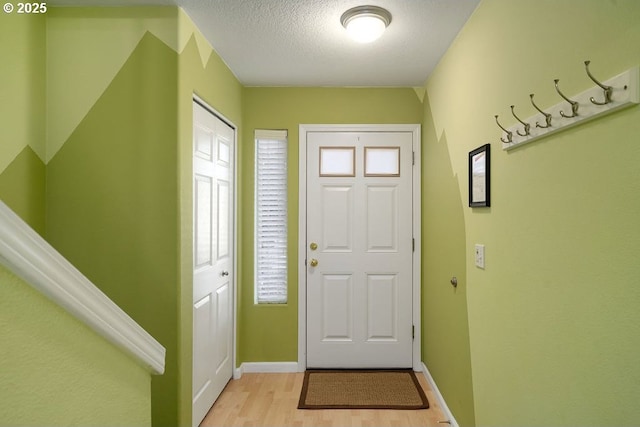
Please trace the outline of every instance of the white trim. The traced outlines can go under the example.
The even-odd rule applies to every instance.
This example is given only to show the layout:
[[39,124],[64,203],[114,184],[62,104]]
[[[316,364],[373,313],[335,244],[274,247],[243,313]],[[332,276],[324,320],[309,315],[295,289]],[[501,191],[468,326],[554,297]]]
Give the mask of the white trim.
[[236,368],[237,378],[234,373],[234,378],[238,379],[245,373],[289,373],[298,372],[298,362],[244,362],[237,370]]
[[450,423],[449,425],[453,427],[460,427],[447,405],[444,399],[428,369],[424,363],[422,363],[422,372],[426,380],[429,384],[435,396],[442,411],[446,418]]
[[202,98],[195,93],[193,93],[192,100],[198,103],[204,108],[208,110],[213,114],[223,121],[232,128],[237,134],[237,126],[229,119],[212,107]]
[[234,170],[233,171],[233,207],[234,211],[233,218],[233,278],[233,302],[232,306],[233,312],[231,315],[232,319],[233,338],[232,359],[232,365],[234,369],[234,379],[237,360],[237,356],[238,322],[236,318],[238,311],[238,274],[239,270],[238,265],[238,185],[238,161],[239,157],[238,142],[238,129],[231,121],[224,119],[226,123],[230,125],[234,131],[234,148],[233,152],[234,156],[233,163]]
[[237,380],[241,378],[243,373],[242,366],[241,366],[237,368],[234,367],[233,374],[233,379],[236,380]]
[[150,335],[102,292],[68,261],[34,231],[0,200],[0,263],[29,284],[52,300],[104,338],[127,353],[144,366],[153,374],[164,374],[166,349]]
[[413,264],[413,283],[414,287],[413,298],[413,319],[414,333],[413,362],[414,370],[421,371],[423,364],[421,360],[421,331],[422,319],[421,315],[422,309],[421,285],[422,281],[421,233],[422,214],[421,210],[422,202],[422,194],[421,185],[422,181],[421,164],[421,129],[420,125],[413,125],[413,158],[414,162],[413,177],[413,235],[414,241]]
[[306,193],[307,181],[306,177],[307,161],[307,140],[306,136],[309,126],[300,124],[299,127],[299,180],[299,192],[298,199],[299,203],[298,258],[298,371],[303,373],[306,369],[306,273],[306,268],[305,264],[306,254],[306,217]]
[[298,372],[298,362],[245,362],[239,367],[234,370],[234,379],[240,379],[244,373],[291,373]]
[[422,370],[421,351],[421,218],[421,129],[419,124],[357,124],[353,125],[309,124],[299,124],[299,217],[298,254],[298,372],[306,371],[306,268],[304,264],[306,253],[306,210],[307,132],[337,131],[372,132],[413,132],[413,150],[415,154],[415,163],[413,173],[413,234],[415,241],[415,250],[413,254],[413,322],[415,329],[415,337],[413,343],[413,369],[418,372]]
[[260,129],[255,129],[254,134],[254,139],[267,139],[286,140],[288,137],[288,130]]

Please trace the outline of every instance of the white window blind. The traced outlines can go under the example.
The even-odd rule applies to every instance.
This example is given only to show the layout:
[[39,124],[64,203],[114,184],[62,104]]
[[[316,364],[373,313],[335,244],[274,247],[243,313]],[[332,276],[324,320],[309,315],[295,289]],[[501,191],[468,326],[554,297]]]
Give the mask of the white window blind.
[[255,154],[256,161],[255,186],[255,274],[256,282],[255,303],[287,303],[287,131],[265,130],[255,130],[256,149]]

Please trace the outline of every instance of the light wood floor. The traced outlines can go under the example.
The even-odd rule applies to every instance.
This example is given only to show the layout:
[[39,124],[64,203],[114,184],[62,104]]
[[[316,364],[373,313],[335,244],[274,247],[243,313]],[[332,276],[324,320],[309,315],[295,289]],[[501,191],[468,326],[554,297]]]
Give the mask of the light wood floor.
[[283,426],[302,427],[307,426],[322,427],[339,426],[343,427],[370,426],[447,426],[450,424],[438,423],[446,420],[434,395],[422,373],[415,373],[429,400],[430,408],[425,410],[301,410],[297,408],[303,380],[304,373],[265,373],[263,374],[244,374],[240,380],[231,380],[203,421],[200,427],[219,426]]

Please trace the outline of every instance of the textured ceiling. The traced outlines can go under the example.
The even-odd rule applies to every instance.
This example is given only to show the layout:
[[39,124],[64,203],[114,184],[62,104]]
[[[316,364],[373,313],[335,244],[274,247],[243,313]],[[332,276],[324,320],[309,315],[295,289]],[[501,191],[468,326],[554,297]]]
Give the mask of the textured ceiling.
[[[183,8],[243,85],[252,86],[422,86],[477,5],[480,0],[188,0],[49,0],[50,5],[177,5]],[[380,39],[370,44],[361,45],[348,39],[340,21],[341,14],[350,7],[371,4],[386,8],[393,16],[391,24]]]

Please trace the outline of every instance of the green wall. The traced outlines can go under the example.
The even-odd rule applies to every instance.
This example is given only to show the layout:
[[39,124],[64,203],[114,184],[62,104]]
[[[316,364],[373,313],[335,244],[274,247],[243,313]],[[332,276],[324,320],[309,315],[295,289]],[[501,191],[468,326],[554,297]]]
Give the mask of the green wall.
[[4,65],[0,70],[3,103],[0,108],[0,197],[164,346],[167,350],[165,375],[152,378],[152,416],[154,425],[191,425],[192,246],[191,139],[192,124],[191,101],[194,92],[239,127],[241,123],[241,86],[184,12],[176,7],[134,7],[130,8],[50,8],[46,15],[30,17],[0,14],[0,47]]
[[[242,181],[240,192],[242,207],[241,218],[240,269],[243,273],[239,291],[241,311],[239,315],[240,329],[238,338],[239,344],[239,362],[297,361],[298,305],[298,245],[298,158],[299,124],[420,123],[422,119],[422,105],[415,91],[409,88],[264,88],[246,87],[243,92],[243,132],[241,161]],[[289,221],[288,238],[288,303],[281,305],[254,305],[254,213],[254,129],[288,129],[288,171],[289,175],[288,202]]]
[[[567,0],[563,1],[483,0],[425,85],[424,105],[412,88],[243,88],[182,11],[172,8],[51,9],[46,17],[15,20],[18,15],[0,14],[0,47],[5,67],[0,67],[3,100],[0,117],[0,196],[167,348],[167,374],[153,379],[153,422],[157,425],[190,425],[191,375],[191,93],[196,93],[239,127],[238,363],[297,360],[298,125],[302,123],[423,123],[423,358],[461,425],[634,425],[640,417],[635,401],[640,372],[634,357],[640,349],[640,291],[637,287],[640,201],[632,196],[639,191],[640,111],[637,106],[508,152],[502,151],[493,115],[499,114],[509,126],[509,105],[516,104],[522,117],[534,114],[527,95],[535,91],[538,104],[544,107],[561,102],[553,88],[553,78],[561,78],[563,91],[573,95],[591,86],[581,61],[591,58],[593,73],[605,79],[640,63],[640,4],[635,1]],[[257,128],[288,129],[290,151],[289,303],[281,306],[253,305],[253,131]],[[492,208],[470,209],[467,205],[467,152],[487,142],[492,142]],[[476,269],[472,259],[474,243],[486,244],[486,269]],[[458,278],[457,290],[448,283],[452,275]]]
[[0,56],[3,62],[0,71],[0,96],[0,175],[0,198],[29,224],[39,234],[44,235],[45,229],[44,173],[45,131],[45,52],[46,44],[44,16],[24,16],[2,13],[0,17]]
[[[423,249],[422,282],[422,359],[459,424],[463,426],[474,425],[474,408],[467,308],[466,237],[463,199],[459,191],[459,175],[454,175],[446,134],[436,135],[429,99],[425,97],[423,131],[423,176],[422,187],[423,191],[422,210],[423,217],[422,238]],[[451,286],[451,277],[457,277],[457,287]]]
[[[52,243],[111,298],[167,348],[165,375],[153,378],[153,425],[191,425],[192,295],[192,177],[192,95],[196,93],[236,125],[240,124],[241,86],[182,10],[175,8],[67,8],[55,10],[48,18],[49,83],[47,109],[55,110],[61,123],[48,124],[50,159],[47,168],[47,236]],[[61,105],[89,104],[86,113],[76,107],[61,115],[58,109]],[[80,74],[93,77],[77,85],[73,83],[72,76]],[[65,140],[59,140],[70,127],[72,132]],[[96,63],[111,71],[96,70]],[[68,91],[59,90],[68,85],[73,89]],[[86,94],[97,92],[95,100]]]
[[175,424],[177,415],[177,303],[178,287],[177,264],[177,219],[176,108],[177,54],[152,35],[147,33],[111,83],[47,166],[47,237],[51,244],[166,348],[165,375],[154,377],[152,383],[154,424],[161,420],[168,425]]
[[45,165],[30,146],[26,146],[0,175],[0,199],[25,221],[32,228],[43,237],[45,233]]
[[2,375],[2,386],[0,390],[0,426],[53,426],[57,425],[100,426],[151,426],[150,389],[150,377],[146,369],[69,314],[63,309],[11,273],[4,267],[0,265],[0,334],[2,341],[0,348],[0,371]]
[[[179,305],[180,309],[179,344],[180,359],[179,398],[179,423],[184,426],[191,425],[192,397],[192,362],[193,264],[193,189],[193,144],[192,133],[193,129],[192,98],[196,94],[218,112],[238,127],[242,126],[241,107],[242,87],[235,77],[203,38],[185,13],[179,12],[179,33],[187,32],[188,41],[178,58],[178,133],[179,143],[178,156],[179,178],[180,272],[181,284]],[[239,268],[237,282],[242,281],[242,272]],[[240,205],[237,213],[242,216],[242,210]],[[238,173],[238,179],[242,181],[242,176]],[[238,135],[238,142],[242,141]],[[237,307],[240,312],[242,307]]]
[[[560,78],[563,91],[571,96],[593,85],[585,74],[583,61],[590,58],[592,72],[604,80],[640,63],[640,4],[636,1],[537,1],[483,0],[426,84],[425,127],[425,170],[434,172],[428,180],[446,184],[446,195],[426,187],[425,191],[425,229],[427,244],[437,250],[425,251],[425,265],[449,265],[447,271],[425,272],[425,295],[450,292],[445,306],[459,312],[456,324],[464,319],[462,293],[466,293],[474,408],[456,408],[459,394],[470,397],[466,360],[448,360],[450,345],[438,326],[426,326],[426,360],[446,398],[462,421],[482,425],[637,425],[640,413],[636,400],[640,375],[637,355],[640,350],[640,289],[636,286],[640,268],[638,261],[640,202],[635,196],[640,188],[640,144],[640,110],[637,106],[562,132],[508,152],[502,150],[494,115],[498,113],[508,127],[512,122],[509,106],[515,104],[523,118],[535,114],[528,95],[535,92],[537,104],[545,108],[561,101],[553,86],[553,78]],[[467,152],[490,141],[492,153],[492,208],[467,208]],[[454,242],[436,246],[427,233],[441,224],[451,230]],[[476,268],[473,262],[473,244],[486,244],[486,269]],[[466,279],[462,290],[452,291],[446,280],[456,274]],[[465,327],[460,325],[442,327],[465,334]],[[456,348],[466,351],[464,342]]]

